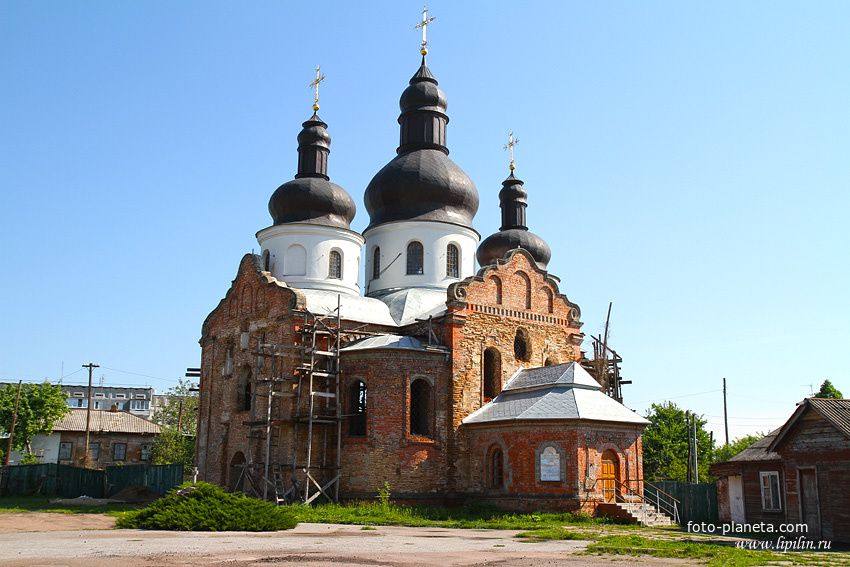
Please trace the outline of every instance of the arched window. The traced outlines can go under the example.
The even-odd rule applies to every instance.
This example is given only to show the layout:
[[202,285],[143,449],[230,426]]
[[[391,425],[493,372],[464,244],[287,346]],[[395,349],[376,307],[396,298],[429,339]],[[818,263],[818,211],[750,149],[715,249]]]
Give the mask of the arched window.
[[407,249],[407,275],[420,275],[424,273],[424,253],[422,244],[416,241],[409,242]]
[[498,445],[497,447],[492,448],[488,456],[488,464],[487,468],[488,472],[488,484],[490,488],[498,489],[504,487],[504,457],[503,450]]
[[495,289],[495,300],[496,304],[502,304],[502,282],[500,278],[496,276],[491,276],[490,280],[493,282]]
[[483,370],[483,395],[486,400],[495,398],[501,392],[501,354],[495,347],[489,347],[484,351]]
[[331,251],[329,255],[329,268],[328,277],[335,279],[341,279],[342,264],[341,259],[341,254],[337,251]]
[[545,297],[546,298],[547,306],[548,313],[553,313],[554,309],[554,301],[553,292],[547,287],[543,288]]
[[264,271],[270,271],[270,254],[268,250],[263,251],[263,259]]
[[519,271],[515,274],[521,281],[521,287],[524,291],[524,305],[525,309],[531,309],[531,282],[529,276],[523,272]]
[[423,436],[427,437],[431,435],[430,419],[431,409],[431,387],[428,381],[424,379],[417,379],[412,382],[410,389],[410,434]]
[[245,365],[240,369],[237,386],[237,407],[238,411],[250,411],[252,406],[251,369],[248,365]]
[[516,360],[525,361],[529,361],[531,358],[531,341],[528,332],[522,328],[518,328],[516,334],[514,344],[514,352]]
[[350,436],[365,436],[367,432],[367,388],[365,383],[359,380],[352,383],[349,387],[349,429],[348,431]]
[[375,247],[373,255],[373,274],[372,276],[374,280],[380,277],[380,247]]
[[459,252],[457,247],[453,244],[448,244],[447,249],[446,276],[455,278],[459,278]]
[[544,366],[550,366],[558,364],[557,360],[555,358],[551,357],[547,357],[545,361]]

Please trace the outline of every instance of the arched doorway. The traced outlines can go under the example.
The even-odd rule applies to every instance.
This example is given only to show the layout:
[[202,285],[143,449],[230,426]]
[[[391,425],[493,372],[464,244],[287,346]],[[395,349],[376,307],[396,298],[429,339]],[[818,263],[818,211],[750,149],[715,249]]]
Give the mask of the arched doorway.
[[616,500],[619,467],[617,455],[612,450],[608,450],[603,453],[602,458],[601,476],[604,502],[615,502]]

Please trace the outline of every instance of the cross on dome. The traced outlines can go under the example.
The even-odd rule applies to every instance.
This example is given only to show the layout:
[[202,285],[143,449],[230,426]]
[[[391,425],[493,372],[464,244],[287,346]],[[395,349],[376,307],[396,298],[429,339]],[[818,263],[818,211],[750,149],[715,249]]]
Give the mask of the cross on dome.
[[509,143],[504,146],[503,149],[510,150],[510,169],[512,172],[515,168],[514,163],[513,146],[519,143],[519,139],[513,139],[513,133],[514,132],[510,131],[509,138]]
[[323,75],[320,76],[320,67],[321,66],[317,65],[316,72],[316,79],[309,84],[311,88],[315,87],[315,96],[313,108],[314,112],[319,110],[318,97],[319,99],[319,83],[325,80],[325,76]]
[[422,29],[422,41],[420,51],[421,55],[426,55],[428,51],[427,48],[426,32],[427,26],[435,20],[435,17],[427,18],[427,7],[423,5],[422,20],[415,26],[415,30]]

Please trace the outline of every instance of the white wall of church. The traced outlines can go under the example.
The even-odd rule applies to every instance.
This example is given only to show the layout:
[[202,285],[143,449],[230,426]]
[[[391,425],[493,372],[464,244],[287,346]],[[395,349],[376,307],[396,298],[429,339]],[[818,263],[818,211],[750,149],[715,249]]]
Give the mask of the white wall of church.
[[[426,221],[404,221],[379,225],[364,232],[366,239],[364,248],[366,296],[381,291],[414,287],[419,288],[446,289],[450,284],[475,274],[475,251],[481,235],[471,229],[446,223]],[[421,243],[423,247],[422,274],[407,274],[407,253],[409,244],[414,241]],[[458,277],[447,275],[447,251],[450,243],[458,248]],[[380,248],[379,277],[374,278],[375,272],[374,257],[376,248]]]
[[[354,231],[332,227],[302,223],[291,223],[283,225],[275,225],[262,230],[256,234],[263,258],[268,254],[268,271],[277,279],[293,287],[324,290],[347,294],[360,295],[360,279],[361,251],[364,241],[363,237]],[[333,277],[330,272],[332,252],[338,253],[340,257],[340,278]]]

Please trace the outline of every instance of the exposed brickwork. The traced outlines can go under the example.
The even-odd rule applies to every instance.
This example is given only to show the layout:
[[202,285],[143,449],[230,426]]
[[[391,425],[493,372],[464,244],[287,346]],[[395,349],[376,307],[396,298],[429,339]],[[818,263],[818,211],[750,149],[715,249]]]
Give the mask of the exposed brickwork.
[[[89,443],[98,445],[98,459],[92,459],[91,465],[95,468],[103,468],[110,465],[123,464],[137,464],[150,462],[149,458],[142,461],[142,445],[153,446],[154,434],[111,433],[91,432],[89,436]],[[85,433],[66,431],[60,434],[60,443],[71,443],[72,459],[59,459],[58,464],[73,465],[78,464],[85,454]],[[115,444],[125,444],[125,455],[123,459],[114,459]]]
[[[508,425],[467,427],[460,422],[489,400],[484,396],[484,353],[487,348],[499,351],[498,390],[519,369],[578,360],[582,338],[579,308],[559,292],[557,280],[538,268],[526,251],[519,250],[448,289],[448,314],[433,321],[433,327],[446,351],[383,349],[344,352],[340,360],[342,414],[351,407],[351,385],[361,380],[368,387],[366,435],[351,435],[347,418],[343,425],[340,492],[341,498],[371,497],[388,481],[393,495],[401,500],[447,502],[473,495],[513,509],[592,509],[601,499],[601,488],[587,477],[600,469],[599,455],[610,448],[618,455],[620,480],[631,482],[636,491],[642,474],[640,427],[602,422],[512,423]],[[204,323],[202,335],[202,369],[197,463],[203,479],[233,488],[244,461],[251,455],[259,463],[265,450],[265,439],[249,440],[246,422],[266,416],[266,398],[255,399],[252,415],[245,403],[254,373],[270,371],[257,365],[254,354],[260,342],[298,345],[304,295],[264,273],[259,256],[246,255],[230,290]],[[552,442],[563,449],[565,482],[536,481],[538,460],[535,449]],[[489,490],[484,474],[487,450],[493,442],[504,443],[510,482],[500,491]],[[426,413],[427,435],[411,435],[411,384],[422,379],[429,385],[430,399]],[[284,424],[270,442],[279,464],[289,461],[293,425]],[[286,423],[296,412],[290,397],[273,408],[274,418]],[[279,358],[276,375],[294,375],[297,358]],[[405,329],[368,327],[372,331],[412,334],[414,326]],[[322,451],[320,435],[313,441],[313,452]],[[519,333],[523,344],[519,351],[514,347]],[[342,325],[353,328],[361,323],[344,321]]]

